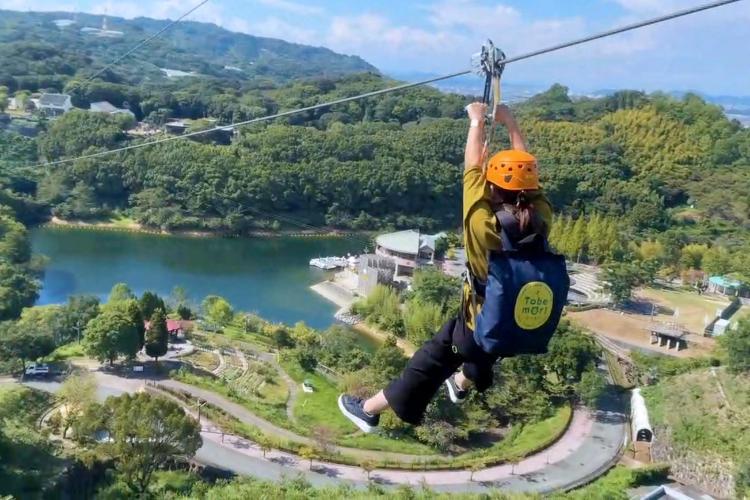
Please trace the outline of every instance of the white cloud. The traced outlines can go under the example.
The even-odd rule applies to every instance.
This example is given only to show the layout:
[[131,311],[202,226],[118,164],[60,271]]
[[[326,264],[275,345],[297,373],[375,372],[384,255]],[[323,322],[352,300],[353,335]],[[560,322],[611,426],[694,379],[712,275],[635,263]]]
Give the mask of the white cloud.
[[258,0],[258,2],[264,5],[280,10],[296,14],[305,15],[319,15],[323,13],[323,9],[319,6],[309,5],[288,0]]
[[351,17],[337,17],[333,19],[325,39],[327,46],[346,53],[357,53],[385,70],[408,66],[417,71],[455,71],[468,68],[471,55],[479,50],[486,39],[490,38],[510,56],[579,36],[585,32],[585,22],[579,17],[535,20],[527,19],[515,8],[501,4],[487,6],[473,0],[450,1],[442,0],[425,8],[428,25],[424,27],[396,24],[384,16],[372,13]]
[[76,9],[74,4],[51,1],[46,1],[34,2],[33,5],[27,0],[0,0],[0,9],[14,10],[19,11],[26,11],[30,10],[37,11],[65,11],[69,12],[77,10]]
[[254,35],[282,39],[286,41],[304,44],[315,45],[320,45],[320,38],[315,30],[307,29],[290,23],[282,19],[271,16],[256,22],[251,22],[241,19],[235,18],[224,24],[228,29]]
[[[146,17],[158,19],[178,19],[192,8],[201,2],[194,0],[189,3],[179,0],[159,0],[149,4],[108,0],[104,2],[95,3],[87,11],[95,14],[108,15],[130,19],[137,17]],[[208,22],[222,24],[225,18],[222,8],[217,4],[210,2],[200,7],[186,18],[188,20]]]
[[519,11],[512,7],[500,4],[491,6],[475,3],[471,0],[451,1],[444,0],[427,7],[430,14],[429,18],[433,25],[439,28],[454,27],[462,27],[478,31],[494,31],[508,27],[521,20],[521,15]]
[[677,10],[685,7],[685,2],[680,0],[613,0],[626,10],[630,12],[641,13],[664,13]]

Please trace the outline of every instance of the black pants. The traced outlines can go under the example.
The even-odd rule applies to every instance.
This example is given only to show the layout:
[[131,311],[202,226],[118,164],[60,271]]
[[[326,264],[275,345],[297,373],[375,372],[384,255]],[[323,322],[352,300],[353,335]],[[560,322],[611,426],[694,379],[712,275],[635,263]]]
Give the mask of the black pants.
[[435,336],[421,347],[409,361],[401,376],[389,384],[384,390],[384,394],[390,406],[400,419],[411,424],[418,425],[422,420],[427,406],[437,391],[450,376],[463,364],[463,374],[471,381],[479,391],[484,391],[492,385],[493,373],[493,366],[498,357],[485,353],[474,341],[473,332],[467,327],[463,318],[460,316],[447,322]]

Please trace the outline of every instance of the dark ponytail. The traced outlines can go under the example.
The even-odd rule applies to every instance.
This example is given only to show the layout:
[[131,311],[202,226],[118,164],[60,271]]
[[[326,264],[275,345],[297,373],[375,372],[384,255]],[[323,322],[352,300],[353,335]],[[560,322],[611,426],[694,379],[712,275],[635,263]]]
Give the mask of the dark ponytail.
[[548,232],[546,223],[536,210],[535,206],[529,199],[526,191],[511,191],[500,189],[495,187],[496,192],[498,193],[502,203],[508,211],[512,213],[519,222],[519,227],[522,237],[534,234],[539,234],[546,236]]

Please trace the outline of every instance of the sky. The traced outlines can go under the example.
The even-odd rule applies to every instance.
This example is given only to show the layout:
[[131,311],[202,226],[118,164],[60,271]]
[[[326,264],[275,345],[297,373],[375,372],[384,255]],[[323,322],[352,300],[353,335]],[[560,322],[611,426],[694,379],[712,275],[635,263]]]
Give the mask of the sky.
[[[470,68],[470,58],[488,37],[511,56],[627,23],[704,3],[709,0],[482,0],[212,0],[187,19],[215,23],[230,30],[328,48],[341,53],[359,55],[386,73],[401,75],[412,73],[439,74],[455,72]],[[750,0],[716,9],[508,66],[503,79],[514,83],[545,85],[560,82],[580,92],[626,88],[648,90],[695,90],[717,95],[750,95],[750,65],[747,50],[750,39]],[[55,11],[61,10],[100,13],[129,18],[143,16],[161,19],[176,19],[199,0],[0,0],[0,9]]]

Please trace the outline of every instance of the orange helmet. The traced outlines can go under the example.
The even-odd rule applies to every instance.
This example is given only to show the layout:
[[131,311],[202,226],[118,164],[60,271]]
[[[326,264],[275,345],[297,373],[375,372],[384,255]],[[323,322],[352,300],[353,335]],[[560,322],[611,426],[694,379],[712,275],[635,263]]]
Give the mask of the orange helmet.
[[511,191],[534,190],[539,189],[539,177],[536,157],[526,152],[518,150],[505,150],[497,153],[491,157],[487,165],[486,176],[487,181],[503,189]]

